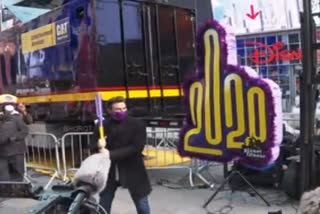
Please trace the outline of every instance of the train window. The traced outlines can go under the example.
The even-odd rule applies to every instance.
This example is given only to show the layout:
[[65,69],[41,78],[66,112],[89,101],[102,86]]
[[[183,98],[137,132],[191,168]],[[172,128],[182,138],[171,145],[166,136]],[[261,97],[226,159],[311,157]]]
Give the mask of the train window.
[[144,42],[142,38],[142,26],[140,8],[140,3],[128,2],[123,2],[123,21],[124,39],[126,50],[126,65],[128,77],[128,86],[146,85],[146,79],[147,77],[145,73],[145,62],[144,55],[145,57],[144,48]]
[[124,86],[123,57],[121,38],[121,32],[120,11],[119,4],[117,0],[111,0],[113,1],[103,2],[104,1],[99,2],[99,7],[96,7],[96,18],[97,40],[97,65],[98,85],[99,87],[112,86]]
[[176,21],[177,45],[178,51],[181,80],[183,80],[187,73],[192,72],[193,72],[194,68],[194,61],[195,63],[194,57],[195,53],[194,46],[194,35],[193,30],[194,24],[192,20],[192,15],[189,11],[182,9],[176,9]]
[[127,3],[123,4],[123,10],[124,28],[125,36],[126,40],[131,41],[142,40],[141,23],[140,4],[132,2],[125,2]]
[[158,13],[159,15],[159,31],[161,50],[160,48],[161,60],[161,64],[163,65],[167,65],[176,64],[176,54],[175,45],[176,47],[175,40],[174,18],[174,12],[173,8],[165,7],[159,7]]

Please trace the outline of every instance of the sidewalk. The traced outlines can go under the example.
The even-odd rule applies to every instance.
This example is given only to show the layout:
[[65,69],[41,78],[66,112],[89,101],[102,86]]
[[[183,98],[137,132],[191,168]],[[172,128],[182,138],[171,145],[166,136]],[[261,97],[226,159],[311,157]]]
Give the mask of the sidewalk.
[[[268,191],[262,191],[262,193],[271,204],[271,207],[267,207],[261,200],[246,193],[238,192],[230,193],[232,192],[223,192],[218,194],[216,199],[209,204],[206,210],[202,208],[204,201],[208,199],[213,192],[208,189],[198,189],[190,190],[184,189],[177,190],[159,186],[154,186],[152,194],[150,196],[150,201],[151,209],[153,214],[214,214],[222,213],[225,214],[266,214],[270,211],[282,210],[282,214],[296,214],[295,207],[297,207],[297,203],[291,202],[282,192]],[[38,202],[28,199],[11,199],[0,202],[0,213],[20,214]],[[136,214],[135,209],[127,191],[128,190],[120,189],[118,191],[113,205],[112,214]]]
[[[153,192],[150,197],[150,201],[152,213],[157,214],[230,214],[266,214],[270,211],[275,211],[282,210],[282,214],[295,214],[298,204],[289,200],[283,193],[274,191],[260,191],[272,206],[268,208],[259,198],[253,197],[244,192],[234,192],[232,195],[230,191],[219,193],[216,198],[208,205],[207,210],[202,208],[203,203],[211,196],[212,192],[208,189],[180,190],[174,190],[159,186],[155,186]],[[135,214],[135,208],[126,190],[120,190],[117,194],[113,207],[112,214]]]
[[[208,205],[207,210],[203,209],[202,206],[207,199],[212,195],[213,191],[208,188],[196,188],[192,189],[185,185],[186,188],[174,189],[157,184],[159,180],[163,180],[175,181],[184,176],[187,171],[171,170],[153,170],[149,171],[151,180],[153,184],[153,190],[150,196],[150,205],[153,214],[266,214],[270,211],[275,211],[282,210],[282,214],[295,214],[298,203],[291,200],[282,192],[272,189],[267,190],[263,189],[258,189],[259,191],[271,205],[271,207],[267,207],[261,199],[256,196],[252,196],[245,192],[238,192],[224,191],[220,192],[212,202]],[[129,193],[124,189],[118,188],[113,205],[112,214],[134,214],[136,213],[134,205],[130,198]],[[11,199],[3,201],[0,200],[0,214],[4,214],[8,213],[13,214],[20,214],[38,202],[30,199]],[[209,170],[214,177],[219,183],[222,181],[221,168],[216,167]],[[48,177],[38,177],[39,183],[47,181]],[[218,184],[214,186],[217,188]]]

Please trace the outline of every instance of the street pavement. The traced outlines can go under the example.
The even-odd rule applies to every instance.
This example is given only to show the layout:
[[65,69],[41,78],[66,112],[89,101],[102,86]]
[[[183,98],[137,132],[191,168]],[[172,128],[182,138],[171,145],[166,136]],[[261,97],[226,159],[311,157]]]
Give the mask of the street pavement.
[[[202,185],[192,189],[188,181],[184,176],[187,172],[186,170],[150,170],[149,173],[153,186],[153,190],[150,196],[150,205],[153,214],[243,214],[267,214],[270,212],[282,211],[282,214],[293,214],[297,213],[298,202],[291,200],[281,191],[273,189],[265,189],[257,188],[262,195],[271,205],[269,208],[257,195],[248,194],[246,191],[238,191],[232,192],[226,189],[218,194],[215,198],[207,207],[207,209],[203,209],[202,206],[207,199],[211,196],[218,185],[223,180],[221,167],[215,167],[208,170],[212,174],[214,179],[215,185],[214,189],[206,188]],[[0,199],[0,214],[19,214],[23,213],[29,208],[37,204],[37,201],[30,199]],[[117,191],[112,208],[112,214],[132,214],[136,213],[134,205],[130,198],[127,190],[121,188]],[[45,184],[49,177],[37,177],[37,182]],[[199,181],[195,179],[195,184],[201,184]]]

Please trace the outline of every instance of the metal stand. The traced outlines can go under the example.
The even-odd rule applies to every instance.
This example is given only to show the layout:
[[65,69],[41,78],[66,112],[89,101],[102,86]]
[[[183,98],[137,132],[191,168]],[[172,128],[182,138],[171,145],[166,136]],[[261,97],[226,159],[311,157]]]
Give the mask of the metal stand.
[[[176,144],[174,140],[175,140],[173,136],[173,135],[178,132],[175,130],[170,130],[166,128],[163,128],[166,130],[162,133],[163,135],[161,140],[156,146],[156,148],[164,147],[167,148],[176,148]],[[171,133],[171,137],[170,135]]]
[[[186,169],[188,170],[187,174],[181,177],[176,183],[179,184],[183,183],[183,187],[181,188],[194,188],[198,187],[198,186],[195,181],[196,180],[200,181],[201,182],[208,187],[212,189],[213,189],[216,183],[217,183],[215,177],[209,172],[210,162],[206,161],[202,161],[197,159],[192,159],[191,163],[190,164]],[[185,182],[187,182],[187,186],[185,186]],[[202,183],[201,186],[202,188]]]
[[188,172],[190,186],[193,188],[194,186],[195,188],[194,181],[194,177],[196,177],[198,178],[205,184],[209,187],[213,189],[216,182],[215,181],[214,177],[208,172],[212,180],[212,182],[208,181],[202,174],[202,171],[206,170],[207,172],[208,170],[209,164],[206,160],[205,162],[195,159],[193,159],[191,164],[192,164],[189,169],[189,174]]
[[269,202],[264,198],[250,182],[237,170],[232,170],[229,175],[225,178],[223,182],[218,188],[206,202],[204,203],[203,208],[206,208],[208,205],[214,198],[223,188],[228,181],[229,183],[229,181],[234,175],[238,174],[240,177],[255,193],[256,194],[264,201],[267,206],[270,206]]

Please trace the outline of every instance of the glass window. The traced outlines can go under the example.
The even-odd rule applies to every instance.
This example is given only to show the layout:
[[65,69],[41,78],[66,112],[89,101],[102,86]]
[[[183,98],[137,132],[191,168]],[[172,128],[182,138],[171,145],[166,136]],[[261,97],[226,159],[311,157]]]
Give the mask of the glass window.
[[263,37],[258,37],[257,39],[256,37],[256,42],[265,43],[265,38]]
[[277,66],[272,66],[271,68],[270,66],[269,73],[268,79],[269,78],[273,80],[277,83],[278,83],[279,79],[279,70]]
[[125,38],[127,41],[130,40],[141,40],[142,36],[141,29],[141,20],[140,9],[139,4],[135,3],[130,3],[126,2],[123,6],[124,22],[124,30]]
[[112,1],[107,3],[103,1],[103,5],[97,9],[96,14],[97,12],[97,26],[99,34],[98,41],[101,45],[120,43],[121,41],[120,21],[119,10],[119,6],[116,1]]
[[237,48],[244,48],[244,40],[242,39],[238,39],[237,42]]
[[288,76],[289,69],[288,66],[279,66],[279,71],[280,75],[285,76],[289,77]]
[[245,58],[238,55],[238,63],[241,65],[246,65],[246,62]]
[[257,47],[251,45],[246,47],[247,54],[251,54],[256,48]]
[[175,60],[175,40],[174,36],[173,15],[173,9],[171,8],[163,7],[159,7],[159,27],[161,50],[160,49],[161,55],[161,64],[165,65],[170,64],[174,64]]
[[[96,17],[97,39],[97,64],[98,86],[123,86],[124,84],[123,59],[123,55],[121,45],[121,39],[119,5],[117,0],[114,0],[106,2],[100,2],[96,10]],[[136,34],[132,32],[131,36],[136,36]]]
[[265,39],[267,39],[267,44],[270,45],[271,45],[276,42],[276,37],[274,36],[269,36]]
[[260,66],[259,69],[260,74],[262,77],[266,77],[267,75],[267,67],[265,66]]
[[289,50],[291,54],[290,55],[294,58],[296,59],[290,60],[290,63],[299,63],[302,61],[298,59],[300,54],[299,53],[299,44],[293,44],[289,45]]
[[288,35],[289,41],[290,44],[295,43],[299,43],[299,34],[290,34]]
[[126,55],[127,77],[128,77],[127,82],[128,86],[146,85],[146,75],[142,75],[146,72],[145,69],[145,61],[144,42],[142,39],[142,29],[140,9],[140,4],[134,2],[124,1],[123,4],[123,12],[122,12],[124,28],[124,39],[126,51]]
[[247,61],[246,59],[247,63],[246,65],[250,66],[255,64],[253,63],[251,57],[247,57]]
[[285,85],[283,86],[288,86],[289,84],[289,79],[287,75],[281,75],[280,74],[279,79],[280,86]]
[[245,50],[241,48],[238,48],[237,51],[238,55],[239,55],[243,57],[245,56]]
[[179,67],[180,71],[178,73],[180,79],[179,82],[194,68],[194,58],[195,58],[194,54],[194,50],[193,46],[194,38],[193,32],[194,24],[189,11],[188,11],[184,9],[178,9],[177,7],[176,12],[176,18],[177,24],[176,24],[178,52],[179,62],[180,63]]
[[244,42],[255,42],[255,38],[248,38],[244,40],[246,41]]

